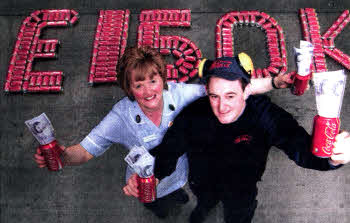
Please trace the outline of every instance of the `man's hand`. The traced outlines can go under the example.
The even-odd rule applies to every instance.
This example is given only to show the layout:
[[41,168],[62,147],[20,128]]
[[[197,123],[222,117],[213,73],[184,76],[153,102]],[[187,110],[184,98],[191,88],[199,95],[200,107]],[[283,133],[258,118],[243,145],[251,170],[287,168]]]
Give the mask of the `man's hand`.
[[[139,193],[138,186],[137,177],[138,177],[136,173],[135,173],[128,179],[126,187],[125,185],[123,189],[125,195],[130,196],[139,197]],[[160,184],[159,183],[159,181],[156,177],[156,185]]]
[[[43,168],[47,166],[46,161],[39,147],[38,147],[35,154],[34,155],[34,159],[37,164],[39,168]],[[59,149],[62,150],[62,153],[65,149],[65,147],[61,145],[58,145]]]
[[285,88],[290,87],[293,82],[293,80],[295,73],[293,72],[291,72],[287,74],[281,74],[275,77],[274,79],[274,83],[277,88]]
[[335,166],[342,164],[346,164],[346,163],[350,162],[350,136],[349,132],[344,131],[342,132],[336,136],[336,140],[334,144],[333,154],[330,159],[330,163]]

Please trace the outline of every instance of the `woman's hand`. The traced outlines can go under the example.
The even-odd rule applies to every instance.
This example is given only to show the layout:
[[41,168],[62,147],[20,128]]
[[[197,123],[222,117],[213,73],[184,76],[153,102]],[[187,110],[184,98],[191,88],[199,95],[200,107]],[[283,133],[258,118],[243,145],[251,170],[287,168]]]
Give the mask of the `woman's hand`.
[[[123,192],[124,190],[125,195],[130,196],[139,197],[139,193],[138,186],[137,177],[138,177],[136,173],[135,173],[128,179],[127,184],[127,185],[123,187]],[[159,181],[156,177],[156,185],[160,184],[159,183]]]

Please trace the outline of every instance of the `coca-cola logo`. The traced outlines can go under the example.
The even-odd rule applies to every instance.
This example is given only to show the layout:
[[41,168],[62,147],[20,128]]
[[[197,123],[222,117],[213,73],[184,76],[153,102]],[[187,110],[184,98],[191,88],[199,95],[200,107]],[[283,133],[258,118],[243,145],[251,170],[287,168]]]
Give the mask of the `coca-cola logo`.
[[324,132],[326,137],[325,141],[325,145],[322,148],[323,151],[327,154],[331,154],[332,152],[333,144],[335,140],[335,137],[337,133],[337,125],[338,124],[327,121],[326,124],[325,132]]

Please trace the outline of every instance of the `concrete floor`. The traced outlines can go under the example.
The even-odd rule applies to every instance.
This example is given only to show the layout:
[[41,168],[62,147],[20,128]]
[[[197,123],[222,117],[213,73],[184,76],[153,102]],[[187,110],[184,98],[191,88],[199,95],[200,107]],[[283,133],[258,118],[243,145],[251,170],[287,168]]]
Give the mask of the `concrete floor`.
[[[81,16],[77,25],[64,29],[50,29],[45,32],[45,37],[59,38],[61,45],[58,59],[37,63],[34,69],[41,70],[62,70],[66,75],[64,82],[64,92],[60,94],[7,94],[0,92],[1,123],[0,132],[0,223],[43,222],[59,223],[98,222],[102,223],[117,222],[139,223],[144,222],[185,222],[196,203],[195,199],[191,194],[191,201],[184,206],[173,210],[172,215],[164,220],[157,219],[136,200],[123,195],[124,175],[126,164],[123,159],[128,151],[120,145],[114,145],[105,154],[79,167],[66,167],[63,171],[56,173],[37,168],[32,158],[38,144],[23,122],[44,112],[49,116],[55,128],[57,138],[64,145],[69,146],[80,142],[89,132],[108,112],[116,102],[125,95],[117,85],[88,86],[87,79],[98,13],[98,9],[129,9],[131,13],[128,46],[135,46],[139,12],[144,8],[154,9],[163,8],[192,9],[192,28],[161,28],[161,33],[166,34],[183,35],[193,40],[202,51],[204,57],[215,58],[215,25],[218,18],[228,11],[257,9],[268,13],[275,18],[284,30],[289,62],[288,67],[290,71],[295,69],[292,47],[297,46],[302,36],[298,13],[298,9],[308,7],[317,9],[322,34],[344,10],[350,8],[350,1],[315,1],[255,1],[251,0],[231,1],[227,0],[219,1],[209,0],[191,1],[148,1],[132,0],[128,1],[110,0],[90,1],[86,0],[36,1],[17,1],[0,1],[0,27],[3,34],[0,37],[0,86],[4,86],[7,71],[16,36],[22,20],[36,9],[61,8],[77,9]],[[263,181],[259,183],[258,205],[253,223],[312,223],[350,223],[350,165],[346,166],[334,172],[320,172],[299,168],[277,149],[273,148],[270,153]],[[309,91],[300,97],[294,96],[286,89],[268,93],[274,102],[293,114],[306,130],[311,133],[312,119],[316,112],[314,91]],[[267,59],[263,34],[256,28],[243,28],[235,37],[235,52],[245,51],[252,56],[257,66],[266,66]],[[350,93],[346,89],[341,116],[341,128],[350,130]],[[336,40],[337,47],[350,55],[350,30],[347,26]],[[210,215],[206,222],[224,222],[221,203]],[[345,69],[328,57],[327,62],[329,70]]]

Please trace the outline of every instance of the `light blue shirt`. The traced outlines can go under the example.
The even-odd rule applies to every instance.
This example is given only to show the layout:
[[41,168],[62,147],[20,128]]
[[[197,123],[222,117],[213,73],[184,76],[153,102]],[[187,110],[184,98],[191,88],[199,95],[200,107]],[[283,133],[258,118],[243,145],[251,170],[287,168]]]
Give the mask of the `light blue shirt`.
[[[190,103],[200,97],[205,96],[205,89],[203,85],[178,83],[168,82],[168,90],[163,90],[163,110],[161,123],[158,127],[150,120],[144,114],[136,101],[132,101],[125,97],[115,104],[112,109],[107,115],[83,140],[80,144],[92,155],[97,156],[102,154],[114,143],[119,143],[130,149],[134,146],[144,146],[148,151],[161,143],[164,135],[174,119],[183,108]],[[157,187],[157,197],[160,198],[182,187],[187,182],[188,170],[188,163],[187,156],[183,155],[178,160],[176,170],[169,176],[160,181]],[[133,172],[129,166],[126,171],[126,181]],[[136,116],[140,116],[140,122],[136,122]],[[172,110],[171,107],[176,109]]]

